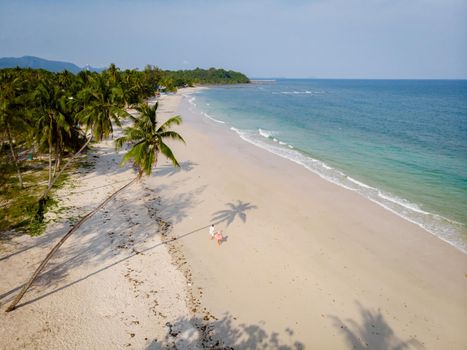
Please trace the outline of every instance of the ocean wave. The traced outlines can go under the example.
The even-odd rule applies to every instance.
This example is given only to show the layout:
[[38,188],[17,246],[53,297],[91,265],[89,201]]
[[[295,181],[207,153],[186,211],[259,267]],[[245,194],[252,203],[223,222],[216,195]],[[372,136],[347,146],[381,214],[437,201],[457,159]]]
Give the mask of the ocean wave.
[[321,160],[315,159],[297,150],[291,145],[272,137],[274,132],[258,128],[258,132],[243,130],[232,127],[230,129],[236,132],[243,140],[263,149],[300,165],[311,171],[325,180],[352,191],[356,192],[377,204],[412,223],[417,225],[460,250],[467,254],[467,244],[460,239],[457,233],[464,225],[460,223],[450,220],[442,216],[424,211],[416,204],[383,191],[377,188],[368,185],[347,175],[335,168],[331,167]]
[[[346,174],[341,171],[330,166],[324,162],[311,156],[307,153],[302,152],[290,144],[281,139],[279,132],[262,128],[254,130],[244,130],[236,128],[222,121],[216,119],[206,113],[201,112],[201,114],[215,122],[225,124],[243,140],[247,142],[295,163],[302,166],[327,181],[349,190],[356,192],[376,204],[433,234],[442,240],[467,254],[467,244],[458,233],[465,231],[465,225],[436,214],[426,211],[417,204],[367,184]],[[186,96],[191,105],[196,106],[195,101],[197,99],[191,96]]]
[[385,192],[378,191],[378,196],[385,200],[389,201],[413,211],[426,215],[430,215],[430,213],[423,210],[417,205],[415,204],[400,198],[399,197],[384,193]]
[[217,123],[225,124],[225,122],[220,120],[216,119],[208,114],[204,112],[202,112],[203,115],[209,119]]
[[279,134],[277,131],[271,131],[259,128],[258,130],[258,134],[261,136],[274,142],[277,143],[282,146],[287,146],[292,149],[293,149],[293,145],[289,145],[285,142],[275,137],[276,136]]
[[363,183],[349,176],[347,177],[349,181],[353,182],[359,186],[366,188],[375,190],[376,189]]
[[263,136],[261,137],[269,138],[273,136],[274,132],[272,131],[270,131],[259,128],[258,131],[259,135]]
[[310,95],[321,94],[325,92],[323,91],[314,91],[306,90],[304,91],[288,91],[272,92],[272,94],[276,94],[291,95]]

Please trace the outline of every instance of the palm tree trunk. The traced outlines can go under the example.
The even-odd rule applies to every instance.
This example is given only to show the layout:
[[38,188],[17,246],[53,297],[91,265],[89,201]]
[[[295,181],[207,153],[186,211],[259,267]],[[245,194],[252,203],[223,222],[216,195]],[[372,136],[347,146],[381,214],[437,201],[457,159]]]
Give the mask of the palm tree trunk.
[[53,186],[54,184],[61,175],[72,161],[86,148],[91,141],[92,139],[92,133],[89,138],[86,142],[81,148],[81,149],[76,152],[65,164],[58,174],[55,176],[42,196],[42,198],[46,198],[47,197],[49,192]]
[[48,186],[50,186],[52,179],[52,120],[49,116],[50,120],[49,130],[48,141],[49,161],[49,173]]
[[65,236],[55,245],[30,278],[6,310],[6,312],[9,312],[15,309],[15,308],[18,303],[47,264],[48,262],[54,254],[74,232],[78,230],[81,225],[85,222],[103,207],[119,193],[134,183],[134,182],[140,178],[137,176],[132,180],[128,183],[115,192],[110,196],[96,208],[87,214],[73,227],[69,230]]
[[10,148],[16,169],[20,187],[22,190],[24,187],[22,177],[19,166],[18,162],[18,158],[13,146],[13,144],[10,130],[8,121],[6,124],[6,125],[8,140],[10,147]]
[[58,156],[59,152],[58,147],[59,149],[58,142],[57,140],[55,146],[54,164],[52,175],[52,180],[55,176],[55,174],[57,170],[58,164]]

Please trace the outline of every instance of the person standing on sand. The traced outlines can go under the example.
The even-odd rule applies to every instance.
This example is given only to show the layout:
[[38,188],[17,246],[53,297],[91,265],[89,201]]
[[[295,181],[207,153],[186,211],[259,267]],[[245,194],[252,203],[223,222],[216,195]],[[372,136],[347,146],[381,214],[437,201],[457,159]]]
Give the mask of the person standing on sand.
[[215,228],[214,229],[214,224],[212,224],[209,229],[209,233],[211,236],[211,240],[214,238]]
[[219,247],[221,244],[221,243],[223,240],[222,232],[220,231],[218,231],[214,236]]

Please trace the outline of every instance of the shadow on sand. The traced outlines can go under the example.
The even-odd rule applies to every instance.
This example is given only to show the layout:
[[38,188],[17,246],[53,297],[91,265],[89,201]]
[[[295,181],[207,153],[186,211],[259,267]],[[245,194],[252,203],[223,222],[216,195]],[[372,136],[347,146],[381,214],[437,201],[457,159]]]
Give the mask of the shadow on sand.
[[183,171],[188,172],[186,171],[191,171],[197,164],[193,162],[189,161],[184,161],[179,163],[180,167],[176,168],[170,164],[165,165],[161,165],[154,171],[154,175],[158,177],[169,176],[169,177],[174,175],[175,174]]
[[[38,292],[45,287],[39,295],[18,305],[17,309],[47,297],[96,275],[135,256],[169,243],[173,242],[207,229],[209,225],[204,226],[182,234],[166,236],[162,235],[162,241],[143,249],[138,248],[138,244],[143,243],[161,232],[153,230],[149,234],[143,230],[134,230],[130,228],[141,225],[138,219],[140,208],[129,205],[125,198],[114,202],[93,217],[77,234],[84,238],[89,235],[88,239],[78,245],[71,245],[62,248],[57,255],[70,257],[63,261],[52,260],[30,290]],[[150,217],[160,224],[169,225],[165,220],[172,221],[178,221],[193,204],[194,198],[204,189],[199,189],[181,201],[173,202],[167,199],[163,200],[152,191],[146,188],[146,208]],[[68,275],[69,270],[84,263],[95,263],[110,260],[115,261],[95,271],[72,282],[62,285],[62,283]],[[231,223],[238,217],[245,223],[246,215],[245,211],[257,207],[238,201],[240,205],[236,206],[231,203],[226,204],[233,210],[223,210],[215,213],[223,212],[224,219]],[[22,288],[22,284],[0,295],[0,305],[9,303],[15,292]],[[110,214],[116,210],[127,217],[124,224],[117,225],[111,221]],[[177,207],[177,214],[161,209],[162,203],[164,207]],[[104,228],[101,235],[94,235],[95,228],[100,226]],[[116,261],[114,259],[116,252],[127,255]],[[162,219],[158,216],[163,212]],[[118,208],[111,209],[113,205]],[[216,223],[222,223],[222,219]],[[129,255],[124,254],[129,251]]]
[[360,323],[352,319],[341,320],[338,316],[328,316],[333,320],[333,324],[344,337],[350,349],[363,350],[371,349],[374,350],[392,350],[415,349],[424,349],[423,343],[413,338],[404,341],[398,338],[392,329],[386,321],[383,315],[379,310],[373,311],[365,308],[359,303],[357,303],[361,318]]
[[246,223],[247,217],[246,212],[253,209],[257,209],[257,206],[244,202],[240,200],[237,200],[237,203],[226,203],[227,209],[218,211],[212,214],[212,222],[215,224],[219,224],[225,222],[227,227],[228,226],[233,223],[237,217],[244,223]]
[[235,322],[235,318],[229,314],[225,314],[222,318],[209,322],[197,317],[185,318],[181,318],[172,323],[167,323],[167,334],[164,340],[160,341],[154,341],[147,346],[145,350],[174,349],[178,348],[191,349],[232,349],[253,350],[260,349],[283,350],[297,350],[305,348],[304,344],[294,339],[294,332],[291,328],[284,329],[285,337],[276,332],[269,333],[259,325],[255,324],[239,324]]

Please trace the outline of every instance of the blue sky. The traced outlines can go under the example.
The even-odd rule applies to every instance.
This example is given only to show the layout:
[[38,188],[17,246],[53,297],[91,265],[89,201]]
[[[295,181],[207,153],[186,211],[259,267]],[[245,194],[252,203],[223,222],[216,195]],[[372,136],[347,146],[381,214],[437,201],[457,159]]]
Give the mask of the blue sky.
[[83,0],[79,1],[53,0],[0,1],[0,57],[32,55],[49,59],[69,61],[81,66],[88,64],[100,67],[113,63],[122,68],[142,68],[148,63],[166,69],[181,69],[217,67],[242,71],[251,77],[381,78],[467,78],[467,0],[248,0]]

